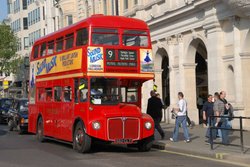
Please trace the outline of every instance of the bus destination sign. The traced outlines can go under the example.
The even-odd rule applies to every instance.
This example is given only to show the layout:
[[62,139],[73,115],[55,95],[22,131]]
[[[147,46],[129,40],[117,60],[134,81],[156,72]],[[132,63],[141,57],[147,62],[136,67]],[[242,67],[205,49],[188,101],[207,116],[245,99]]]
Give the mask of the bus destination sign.
[[109,66],[113,66],[128,67],[136,67],[136,65],[137,67],[136,62],[106,62],[106,65]]
[[122,61],[136,61],[137,56],[136,55],[136,51],[128,50],[119,50],[118,53],[118,59]]
[[125,67],[137,67],[137,56],[136,51],[130,50],[118,50],[118,58],[117,56],[114,49],[107,49],[106,52],[106,64],[107,66],[111,66],[116,67],[114,66]]

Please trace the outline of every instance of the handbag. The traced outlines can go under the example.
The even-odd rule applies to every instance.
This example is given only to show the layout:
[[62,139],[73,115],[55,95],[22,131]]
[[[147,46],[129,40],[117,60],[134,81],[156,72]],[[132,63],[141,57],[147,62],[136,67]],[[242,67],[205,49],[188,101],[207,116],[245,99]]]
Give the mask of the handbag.
[[171,117],[172,119],[176,119],[177,115],[177,113],[175,113],[172,109],[171,113]]

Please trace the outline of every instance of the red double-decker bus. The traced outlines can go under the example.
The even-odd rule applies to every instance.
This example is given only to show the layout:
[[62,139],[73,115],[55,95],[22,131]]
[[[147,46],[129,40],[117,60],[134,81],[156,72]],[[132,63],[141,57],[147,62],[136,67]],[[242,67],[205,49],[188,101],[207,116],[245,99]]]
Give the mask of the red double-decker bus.
[[28,128],[29,132],[36,134],[38,140],[42,142],[47,138],[55,139],[72,143],[74,149],[80,152],[88,152],[91,148],[92,141],[101,140],[109,143],[124,144],[136,146],[142,151],[147,151],[151,149],[154,132],[154,124],[152,118],[148,115],[141,112],[141,88],[143,83],[148,80],[153,79],[153,61],[149,30],[145,22],[137,19],[115,16],[96,15],[41,38],[34,43],[30,59],[29,109],[29,123]]

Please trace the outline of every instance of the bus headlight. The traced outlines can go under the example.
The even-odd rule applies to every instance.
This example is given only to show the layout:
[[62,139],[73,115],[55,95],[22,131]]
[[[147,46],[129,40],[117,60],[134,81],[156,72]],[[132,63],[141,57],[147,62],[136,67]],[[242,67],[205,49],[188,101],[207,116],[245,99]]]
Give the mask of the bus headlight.
[[145,124],[145,128],[148,130],[149,130],[153,127],[152,126],[151,122],[146,122]]
[[99,130],[101,127],[100,123],[96,121],[92,123],[92,128],[96,130]]

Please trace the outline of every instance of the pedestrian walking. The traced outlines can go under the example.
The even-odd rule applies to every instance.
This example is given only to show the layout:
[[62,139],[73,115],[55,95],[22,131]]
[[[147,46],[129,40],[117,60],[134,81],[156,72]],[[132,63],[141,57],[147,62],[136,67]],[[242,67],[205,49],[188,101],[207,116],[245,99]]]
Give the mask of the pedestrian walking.
[[[214,106],[217,106],[219,102],[220,96],[221,95],[217,92],[215,92],[214,94],[213,103],[214,101]],[[222,139],[221,130],[222,129],[217,129],[217,133],[216,138],[220,140]],[[217,116],[215,109],[215,107],[213,107],[214,115]],[[218,118],[215,118],[214,122],[215,120],[215,124],[217,119]]]
[[156,97],[156,95],[155,91],[152,90],[150,93],[151,97],[148,100],[147,110],[147,114],[148,114],[152,117],[154,121],[155,127],[160,134],[162,139],[165,137],[164,131],[162,129],[160,125],[160,124],[162,117],[162,110],[163,106],[162,102],[160,98]]
[[[221,91],[219,100],[216,101],[216,103],[214,103],[214,107],[213,107],[216,116],[225,116],[225,111],[229,109],[229,106],[225,98],[226,97],[226,93],[225,91]],[[221,129],[222,140],[222,144],[226,144],[225,145],[229,144],[229,139],[228,134],[229,136],[229,131],[225,129],[229,128],[228,127],[228,122],[227,118],[223,117],[218,117],[216,120],[215,126],[223,128],[224,129]]]
[[207,101],[204,104],[202,109],[203,113],[203,119],[206,123],[208,128],[207,129],[206,134],[205,136],[209,139],[205,142],[211,143],[212,139],[216,139],[216,130],[214,129],[212,129],[212,135],[209,133],[211,132],[210,127],[212,126],[213,128],[215,124],[215,120],[214,117],[211,116],[214,116],[213,105],[213,97],[210,93],[207,97]]
[[173,109],[173,113],[174,111],[177,115],[175,123],[175,128],[173,133],[173,137],[169,139],[171,140],[170,141],[174,142],[178,141],[179,128],[179,124],[182,124],[182,127],[184,132],[184,136],[185,140],[183,140],[187,143],[190,142],[189,134],[187,126],[187,117],[186,113],[187,109],[187,103],[185,99],[184,101],[184,94],[181,92],[179,92],[178,95],[178,99],[179,99],[178,103],[178,107]]

